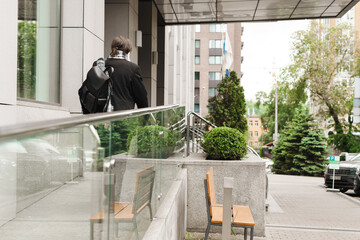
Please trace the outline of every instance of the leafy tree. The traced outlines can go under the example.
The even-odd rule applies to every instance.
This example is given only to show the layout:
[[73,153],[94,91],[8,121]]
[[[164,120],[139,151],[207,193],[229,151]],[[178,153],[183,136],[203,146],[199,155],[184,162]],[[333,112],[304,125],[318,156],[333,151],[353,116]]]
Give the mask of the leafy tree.
[[[279,81],[277,86],[278,92],[278,132],[282,133],[285,126],[287,122],[292,120],[294,116],[296,109],[301,108],[306,100],[304,88],[300,93],[295,90],[288,82],[284,81]],[[275,113],[276,89],[272,89],[269,94],[262,92],[258,92],[256,96],[257,99],[256,106],[263,106],[264,112],[260,115],[263,126],[268,132],[263,135],[263,141],[266,143],[273,141],[273,135],[275,132]]]
[[[309,95],[317,116],[325,121],[330,118],[336,134],[332,138],[332,142],[338,149],[343,150],[348,149],[346,139],[351,138],[352,123],[347,124],[345,116],[350,115],[353,105],[353,81],[349,80],[354,76],[360,74],[357,68],[360,63],[359,52],[355,36],[350,25],[340,24],[335,27],[328,28],[313,20],[307,30],[297,32],[294,38],[293,46],[292,63],[285,70],[286,74],[284,74],[286,81],[294,87],[295,91],[301,91],[304,87],[309,91]],[[350,134],[349,136],[343,136]]]
[[322,130],[318,129],[316,123],[314,123],[314,117],[303,110],[297,110],[291,123],[288,124],[280,137],[279,141],[275,146],[272,152],[274,159],[273,171],[277,173],[299,175],[319,175],[323,173],[324,167],[326,160],[327,147],[324,134]]
[[240,84],[240,80],[237,76],[236,71],[231,71],[230,77],[223,77],[222,82],[217,85],[218,94],[215,96],[209,99],[209,105],[208,103],[209,112],[208,119],[218,127],[224,126],[237,129],[242,133],[245,133],[248,129],[246,117],[245,118],[246,110],[246,105],[243,87]]

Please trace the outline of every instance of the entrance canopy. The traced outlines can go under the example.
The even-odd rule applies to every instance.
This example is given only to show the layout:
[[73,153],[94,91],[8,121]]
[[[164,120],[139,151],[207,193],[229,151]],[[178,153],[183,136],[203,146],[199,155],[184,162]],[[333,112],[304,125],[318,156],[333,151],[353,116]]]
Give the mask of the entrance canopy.
[[164,19],[166,24],[186,24],[205,23],[230,22],[272,21],[283,20],[308,19],[330,18],[341,17],[355,5],[360,0],[153,0]]

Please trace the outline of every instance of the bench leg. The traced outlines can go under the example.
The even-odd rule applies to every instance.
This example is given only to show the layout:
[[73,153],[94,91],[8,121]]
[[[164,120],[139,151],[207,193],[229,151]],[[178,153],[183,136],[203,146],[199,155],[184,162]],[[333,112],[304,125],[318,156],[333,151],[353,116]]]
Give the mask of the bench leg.
[[207,240],[209,233],[210,229],[210,225],[211,225],[209,221],[205,234],[205,239],[203,240]]
[[150,217],[150,221],[154,220],[153,219],[152,214],[152,209],[150,204],[147,206],[149,207]]
[[250,240],[253,240],[254,228],[252,225],[250,235]]
[[91,222],[90,227],[90,240],[93,240],[94,238],[94,224],[95,223]]
[[244,227],[244,240],[247,240],[247,227]]
[[136,219],[134,218],[133,222],[135,234],[136,234],[136,239],[139,240],[139,236],[137,226]]

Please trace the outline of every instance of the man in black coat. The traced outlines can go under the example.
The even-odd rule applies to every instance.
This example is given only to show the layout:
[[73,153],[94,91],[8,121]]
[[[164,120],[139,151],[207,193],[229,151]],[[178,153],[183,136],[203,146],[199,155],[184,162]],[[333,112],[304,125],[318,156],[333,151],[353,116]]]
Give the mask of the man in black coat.
[[121,110],[134,109],[136,103],[137,107],[140,108],[148,107],[147,93],[143,84],[139,66],[129,61],[129,57],[128,55],[132,49],[130,41],[128,39],[121,36],[118,36],[113,39],[111,46],[111,51],[110,55],[106,61],[106,67],[110,66],[114,68],[114,72],[111,76],[113,89],[113,94],[111,99],[111,103],[114,111]]

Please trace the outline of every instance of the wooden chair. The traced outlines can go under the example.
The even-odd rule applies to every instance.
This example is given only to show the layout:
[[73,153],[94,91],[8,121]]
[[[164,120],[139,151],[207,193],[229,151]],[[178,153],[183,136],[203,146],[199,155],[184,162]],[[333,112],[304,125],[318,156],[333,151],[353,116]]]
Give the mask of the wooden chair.
[[[211,225],[222,226],[223,216],[223,204],[216,204],[215,190],[214,183],[213,170],[212,166],[206,174],[206,179],[204,179],[205,194],[206,204],[207,209],[208,223],[205,235],[205,240],[207,240],[209,233]],[[249,206],[233,205],[232,214],[232,227],[240,227],[244,228],[244,239],[247,240],[247,229],[250,228],[250,239],[253,240],[253,235],[255,223],[252,215]]]
[[[152,166],[142,170],[137,173],[137,179],[135,189],[134,200],[130,203],[114,202],[114,213],[115,231],[118,232],[118,223],[125,222],[132,222],[136,233],[136,238],[139,239],[136,220],[136,216],[147,206],[149,207],[150,216],[150,220],[152,220],[152,214],[151,201],[155,175],[154,167]],[[91,225],[91,234],[90,238],[93,240],[94,223],[99,223],[103,222],[104,216],[104,210],[95,215],[90,219]]]

